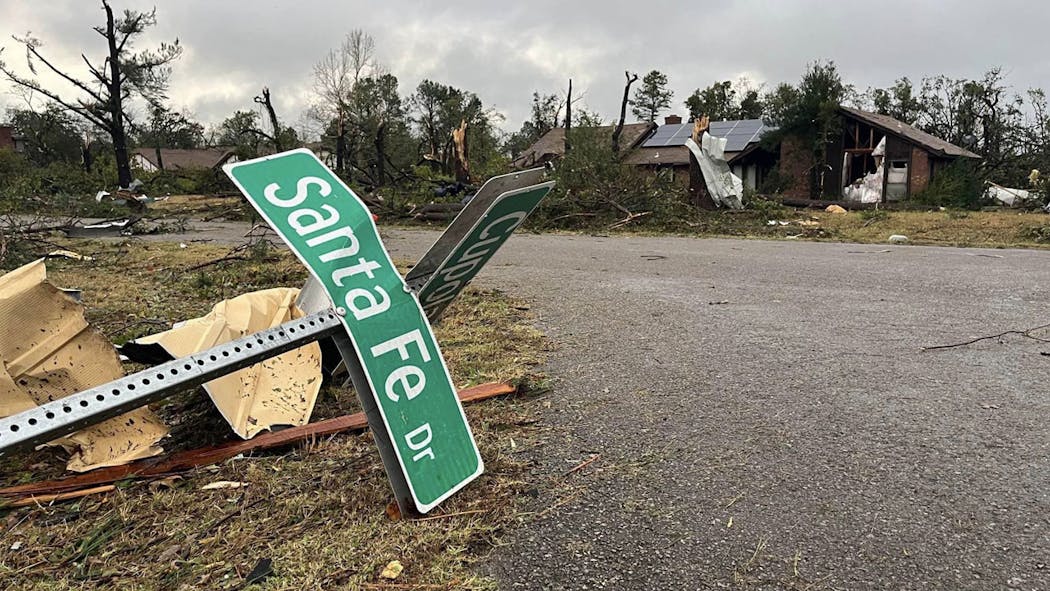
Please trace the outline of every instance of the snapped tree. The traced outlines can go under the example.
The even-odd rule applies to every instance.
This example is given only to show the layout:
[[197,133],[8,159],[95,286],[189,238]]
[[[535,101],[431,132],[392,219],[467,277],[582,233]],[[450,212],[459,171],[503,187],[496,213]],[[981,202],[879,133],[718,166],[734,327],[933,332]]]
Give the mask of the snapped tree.
[[[126,129],[134,124],[127,111],[131,100],[136,96],[151,105],[160,105],[166,97],[166,92],[171,71],[170,64],[181,55],[182,49],[177,39],[171,43],[161,43],[157,49],[132,52],[137,37],[156,24],[156,10],[145,12],[125,10],[121,18],[116,18],[107,0],[101,3],[106,15],[106,24],[93,29],[106,40],[107,54],[101,64],[91,62],[85,55],[81,55],[91,77],[80,79],[59,68],[41,53],[42,42],[28,34],[14,39],[25,48],[30,77],[19,74],[4,61],[0,61],[0,71],[14,84],[42,95],[69,112],[76,114],[110,137],[112,142],[120,187],[128,187],[132,181]],[[60,91],[46,87],[36,79],[38,63],[61,79],[73,90]],[[74,99],[68,92],[78,95]]]
[[467,150],[456,150],[453,131],[462,130],[462,139],[469,147],[469,152],[477,163],[487,161],[495,151],[498,143],[494,137],[493,121],[496,115],[483,107],[481,100],[473,93],[429,80],[422,80],[410,100],[414,114],[412,120],[416,127],[419,139],[422,160],[436,165],[446,174],[455,174],[457,170],[457,159]]

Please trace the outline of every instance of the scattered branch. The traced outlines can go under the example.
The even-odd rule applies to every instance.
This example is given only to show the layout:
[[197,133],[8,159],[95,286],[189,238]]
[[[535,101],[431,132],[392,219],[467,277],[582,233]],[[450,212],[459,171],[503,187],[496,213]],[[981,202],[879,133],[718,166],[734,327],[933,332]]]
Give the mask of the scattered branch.
[[1008,335],[1015,335],[1045,343],[1050,343],[1050,339],[1038,337],[1031,334],[1033,332],[1050,328],[1050,324],[1045,324],[1024,330],[1008,330],[996,334],[979,337],[966,341],[952,344],[922,347],[923,351],[937,350],[962,347],[977,343],[982,341],[995,339],[1001,344],[1002,338]]

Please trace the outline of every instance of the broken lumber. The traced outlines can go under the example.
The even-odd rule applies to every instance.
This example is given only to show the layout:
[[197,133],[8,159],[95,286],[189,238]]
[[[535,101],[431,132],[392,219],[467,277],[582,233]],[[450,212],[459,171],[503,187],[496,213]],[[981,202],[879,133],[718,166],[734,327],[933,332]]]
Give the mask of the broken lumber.
[[[0,499],[22,499],[33,496],[62,494],[131,479],[154,479],[185,472],[200,467],[218,463],[244,453],[266,450],[290,445],[314,438],[349,431],[364,430],[367,426],[367,420],[363,412],[330,419],[260,435],[248,441],[232,441],[211,447],[179,452],[165,457],[142,460],[128,464],[99,469],[80,475],[49,481],[21,485],[0,489]],[[505,383],[488,383],[458,391],[458,397],[462,403],[475,402],[516,391],[516,387]]]
[[37,505],[41,505],[84,497],[94,494],[98,494],[113,491],[116,487],[111,484],[91,488],[87,488],[68,492],[54,494],[34,495],[18,499],[9,503],[2,504],[6,508],[13,508]]

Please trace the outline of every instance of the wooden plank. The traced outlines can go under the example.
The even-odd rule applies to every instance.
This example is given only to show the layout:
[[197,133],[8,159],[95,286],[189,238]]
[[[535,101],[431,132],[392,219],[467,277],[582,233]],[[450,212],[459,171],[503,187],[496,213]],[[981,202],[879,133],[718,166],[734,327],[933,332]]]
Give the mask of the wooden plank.
[[[218,463],[243,453],[271,449],[291,445],[308,439],[325,436],[347,431],[362,430],[368,426],[364,413],[356,413],[314,423],[263,434],[247,441],[233,441],[207,448],[183,451],[161,458],[151,458],[119,466],[103,468],[79,475],[55,480],[21,485],[0,489],[0,498],[18,499],[32,496],[70,492],[128,479],[150,479],[188,471],[194,468]],[[515,392],[516,387],[503,383],[489,383],[458,391],[460,402],[469,403]]]

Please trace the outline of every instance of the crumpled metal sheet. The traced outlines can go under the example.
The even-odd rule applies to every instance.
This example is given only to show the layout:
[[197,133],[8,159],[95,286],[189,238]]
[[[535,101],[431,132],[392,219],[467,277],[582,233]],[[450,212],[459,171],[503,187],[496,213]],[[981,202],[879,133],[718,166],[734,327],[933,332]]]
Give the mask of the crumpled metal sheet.
[[[248,439],[263,431],[279,425],[299,426],[308,422],[321,386],[321,347],[315,342],[211,381],[204,387],[221,414],[240,437]],[[206,316],[181,323],[171,330],[135,340],[136,345],[158,344],[173,357],[179,358],[303,316],[302,312],[294,305],[300,290],[292,288],[276,288],[246,294],[218,303]]]
[[741,179],[732,173],[724,155],[727,139],[715,137],[704,131],[699,145],[691,138],[686,140],[685,145],[693,154],[699,163],[709,194],[717,205],[727,207],[731,209],[742,209],[743,184]]
[[[40,259],[0,277],[0,416],[8,416],[113,380],[125,374],[112,344],[105,337],[89,327],[80,304],[47,281],[45,263]],[[67,464],[70,470],[81,472],[105,466],[115,466],[159,454],[163,451],[157,444],[169,431],[162,422],[147,406],[107,420],[50,443],[68,449],[72,454]]]

